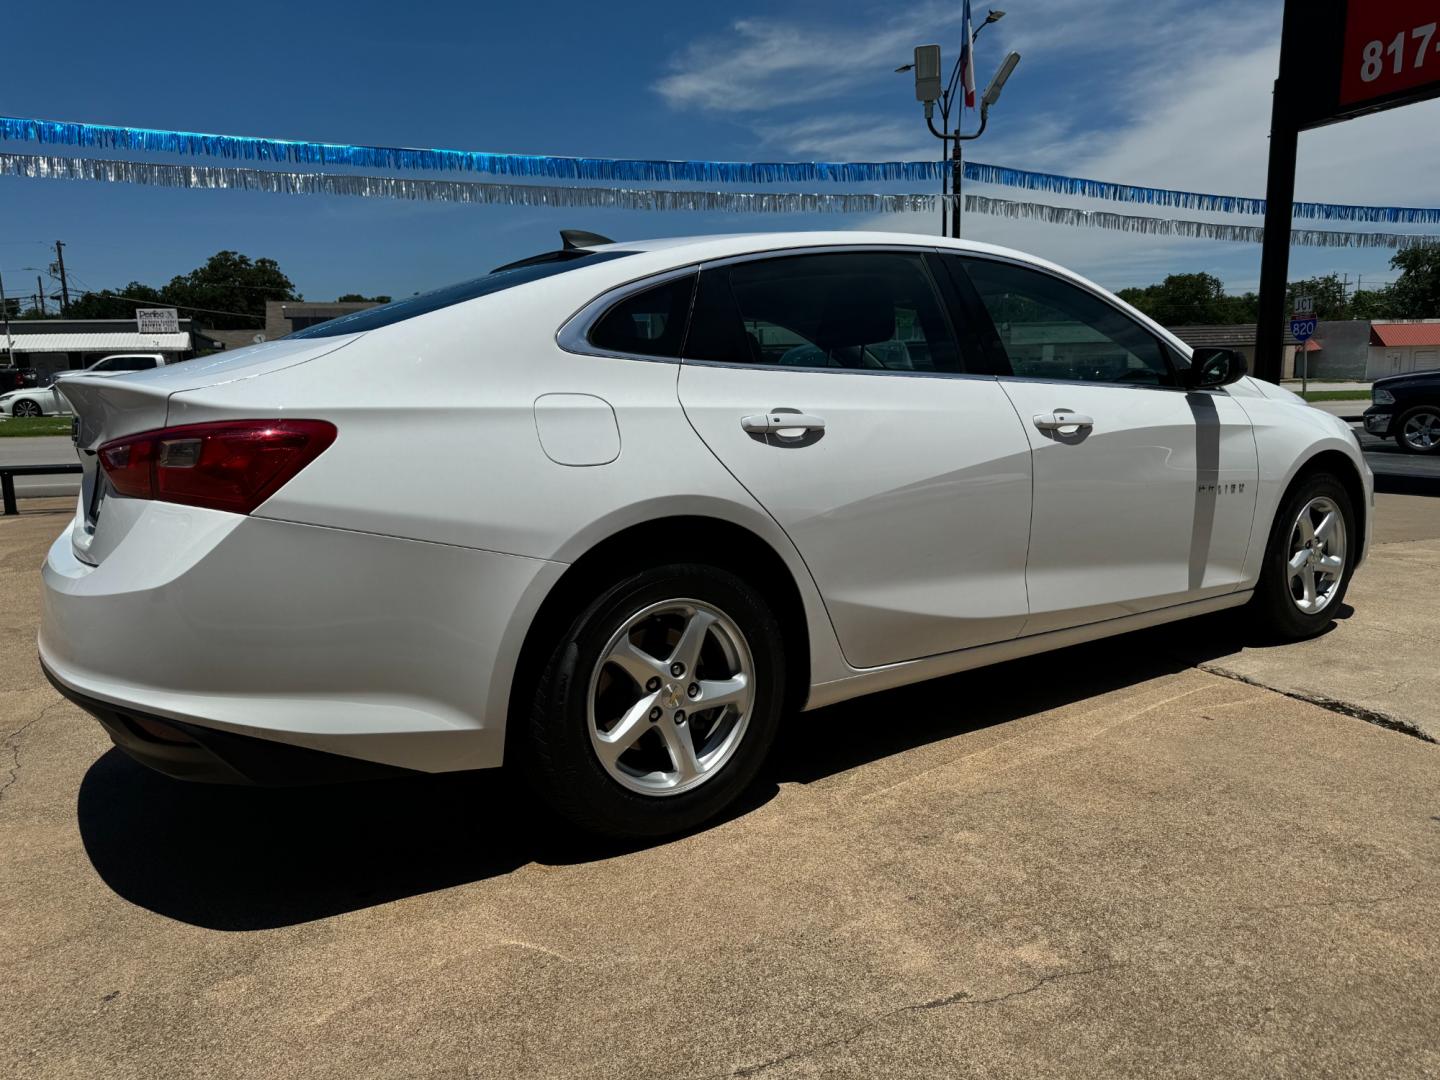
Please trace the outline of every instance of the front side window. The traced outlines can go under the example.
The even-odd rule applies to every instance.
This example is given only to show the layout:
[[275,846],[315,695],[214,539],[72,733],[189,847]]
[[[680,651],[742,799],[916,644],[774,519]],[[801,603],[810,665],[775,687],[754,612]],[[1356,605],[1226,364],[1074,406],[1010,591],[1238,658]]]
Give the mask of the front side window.
[[960,366],[956,344],[921,254],[877,251],[812,254],[744,262],[703,274],[686,356],[783,367],[912,372],[956,372]]
[[597,322],[589,334],[590,343],[601,350],[645,356],[679,358],[696,277],[693,272],[630,295],[610,308]]
[[965,270],[991,320],[1013,374],[1030,378],[1146,385],[1175,385],[1168,360],[1160,342],[1138,323],[1097,296],[1049,274],[1011,264],[981,259],[964,259]]

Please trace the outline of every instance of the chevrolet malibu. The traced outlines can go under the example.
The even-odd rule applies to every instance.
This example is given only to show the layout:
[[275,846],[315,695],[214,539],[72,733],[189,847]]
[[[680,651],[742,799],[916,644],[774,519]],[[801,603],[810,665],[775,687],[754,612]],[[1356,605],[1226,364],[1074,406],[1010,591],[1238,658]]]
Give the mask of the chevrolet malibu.
[[564,247],[447,288],[347,316],[235,353],[117,377],[71,376],[60,391],[73,405],[85,480],[75,515],[46,558],[40,657],[55,686],[95,716],[126,753],[174,777],[264,784],[515,765],[554,809],[588,829],[637,837],[693,828],[735,801],[760,771],[780,724],[801,710],[1025,655],[1243,605],[1275,639],[1305,638],[1327,628],[1369,543],[1373,479],[1346,424],[1248,376],[1239,353],[1195,351],[1108,292],[1057,266],[999,247],[903,235],[821,232],[622,243],[571,233]]

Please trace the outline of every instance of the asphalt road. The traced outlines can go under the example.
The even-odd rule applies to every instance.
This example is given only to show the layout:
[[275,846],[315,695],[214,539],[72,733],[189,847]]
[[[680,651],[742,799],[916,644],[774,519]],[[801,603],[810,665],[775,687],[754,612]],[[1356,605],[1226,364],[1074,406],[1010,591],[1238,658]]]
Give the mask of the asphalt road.
[[[73,464],[76,460],[76,453],[69,438],[63,436],[26,438],[0,438],[0,464]],[[73,495],[79,491],[79,477],[74,475],[56,475],[58,476],[17,477],[15,481],[17,498],[28,498]]]
[[1393,439],[1382,440],[1356,429],[1371,470],[1375,473],[1377,491],[1385,493],[1440,496],[1440,454],[1420,455],[1403,452]]

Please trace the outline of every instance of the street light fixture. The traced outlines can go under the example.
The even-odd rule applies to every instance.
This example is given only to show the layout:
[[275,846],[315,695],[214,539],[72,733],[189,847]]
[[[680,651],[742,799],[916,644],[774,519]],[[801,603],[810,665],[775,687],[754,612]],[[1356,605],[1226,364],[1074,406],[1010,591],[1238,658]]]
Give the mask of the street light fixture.
[[[951,133],[949,125],[959,73],[959,60],[954,63],[945,89],[940,88],[941,53],[938,45],[916,46],[913,62],[896,68],[897,73],[915,70],[916,99],[923,103],[927,125],[931,133],[948,145],[953,142],[951,177],[942,180],[942,196],[953,190],[956,196],[952,210],[942,201],[942,235],[960,236],[962,204],[960,198],[963,182],[962,143],[980,137],[987,127],[989,107],[997,102],[1004,85],[1020,60],[1020,54],[1013,51],[1006,55],[980,100],[980,125],[973,134],[963,135],[959,131],[964,109],[956,118],[956,131]],[[971,34],[972,57],[974,41],[985,27],[1000,20],[1007,13],[1003,10],[991,9],[984,20]],[[933,118],[938,101],[943,126],[937,131]]]

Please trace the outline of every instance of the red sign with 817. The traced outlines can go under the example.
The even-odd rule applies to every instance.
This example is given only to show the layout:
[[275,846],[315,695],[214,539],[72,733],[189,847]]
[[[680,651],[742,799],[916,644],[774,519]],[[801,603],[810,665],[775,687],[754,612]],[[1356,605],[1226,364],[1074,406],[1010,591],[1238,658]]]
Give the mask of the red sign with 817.
[[1350,0],[1348,7],[1340,97],[1340,104],[1347,105],[1440,81],[1440,0]]

